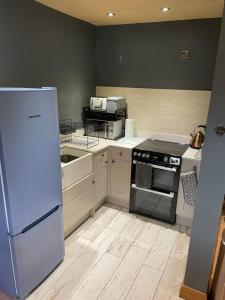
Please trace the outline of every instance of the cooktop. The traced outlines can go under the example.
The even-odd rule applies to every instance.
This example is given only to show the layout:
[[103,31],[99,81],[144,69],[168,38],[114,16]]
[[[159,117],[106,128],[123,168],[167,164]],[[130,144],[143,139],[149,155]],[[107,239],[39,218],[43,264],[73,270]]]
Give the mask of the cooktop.
[[164,141],[147,139],[147,140],[142,143],[133,149],[139,150],[152,152],[166,154],[170,155],[177,156],[181,157],[189,147],[187,144],[181,144],[173,142],[168,142]]

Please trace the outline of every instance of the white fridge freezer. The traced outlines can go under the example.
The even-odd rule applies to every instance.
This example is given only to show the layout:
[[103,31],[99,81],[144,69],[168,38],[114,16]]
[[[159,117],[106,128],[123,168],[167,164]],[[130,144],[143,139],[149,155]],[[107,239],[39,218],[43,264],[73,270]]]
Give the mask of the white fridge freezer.
[[5,270],[0,272],[0,288],[11,296],[23,299],[63,260],[64,252],[61,174],[58,117],[57,92],[55,88],[30,89],[20,88],[0,88],[0,254],[0,270]]

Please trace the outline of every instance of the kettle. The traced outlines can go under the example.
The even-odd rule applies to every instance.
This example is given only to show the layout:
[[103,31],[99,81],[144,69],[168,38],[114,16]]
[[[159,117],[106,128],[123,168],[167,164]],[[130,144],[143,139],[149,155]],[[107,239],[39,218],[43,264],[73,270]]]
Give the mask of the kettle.
[[196,149],[201,149],[204,142],[204,134],[201,130],[197,131],[199,128],[203,128],[205,132],[206,126],[202,125],[198,125],[200,126],[196,127],[194,131],[191,135],[192,138],[190,143],[190,147]]

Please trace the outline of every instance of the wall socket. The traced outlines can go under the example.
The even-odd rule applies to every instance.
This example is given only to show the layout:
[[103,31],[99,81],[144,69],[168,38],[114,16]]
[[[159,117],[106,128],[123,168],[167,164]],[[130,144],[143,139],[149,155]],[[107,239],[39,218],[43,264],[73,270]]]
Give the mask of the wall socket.
[[181,51],[180,58],[183,59],[189,59],[190,57],[190,50],[188,49],[182,49]]

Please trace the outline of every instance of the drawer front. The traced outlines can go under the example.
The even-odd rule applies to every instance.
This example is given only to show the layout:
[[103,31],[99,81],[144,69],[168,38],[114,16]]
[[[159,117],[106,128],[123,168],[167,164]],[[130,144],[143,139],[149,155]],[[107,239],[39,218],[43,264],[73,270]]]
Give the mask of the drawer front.
[[112,147],[111,153],[112,157],[112,160],[117,159],[129,161],[131,161],[131,151],[132,153],[131,149],[122,148],[116,147]]
[[89,189],[78,197],[73,200],[75,201],[71,201],[69,205],[65,205],[64,208],[64,231],[68,231],[69,228],[74,226],[74,224],[78,224],[77,223],[86,213],[92,209],[94,205],[93,196],[93,190]]
[[64,205],[63,209],[64,221],[64,233],[66,237],[69,234],[80,224],[80,220],[92,209],[94,208],[94,175],[92,174],[78,183],[63,191],[63,199]]
[[82,194],[93,185],[94,179],[94,174],[91,174],[91,175],[87,177],[75,184],[71,186],[63,191],[63,199],[64,205],[66,205],[70,203],[74,199],[78,197]]

